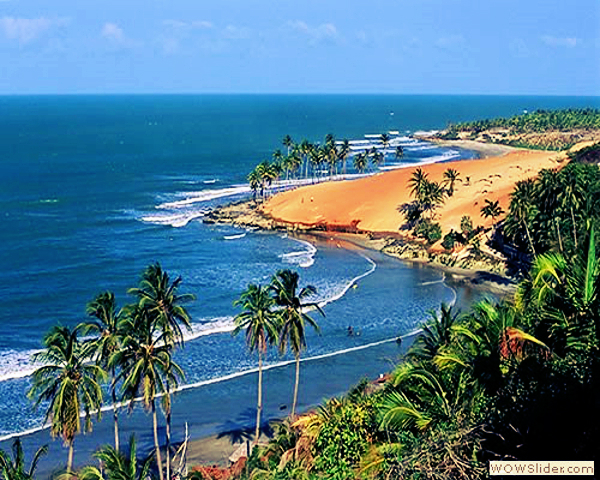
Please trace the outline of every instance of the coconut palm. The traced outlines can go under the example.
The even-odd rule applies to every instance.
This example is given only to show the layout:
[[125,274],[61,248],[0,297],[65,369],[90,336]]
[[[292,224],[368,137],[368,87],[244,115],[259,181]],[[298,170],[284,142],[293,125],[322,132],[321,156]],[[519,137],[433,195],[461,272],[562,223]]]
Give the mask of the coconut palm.
[[420,167],[411,173],[411,177],[408,185],[412,187],[411,191],[411,195],[417,197],[422,190],[424,185],[428,180],[428,174],[426,173]]
[[338,156],[339,160],[343,163],[343,171],[344,177],[346,174],[346,162],[348,157],[350,153],[350,148],[348,139],[344,139],[338,151]]
[[256,167],[248,174],[247,179],[249,183],[249,186],[253,193],[253,198],[256,203],[257,197],[257,193],[262,184],[260,173]]
[[366,169],[368,163],[367,158],[366,152],[362,152],[355,155],[353,163],[354,163],[354,167],[358,172],[362,174]]
[[147,457],[144,461],[139,462],[136,456],[137,450],[134,436],[132,435],[129,442],[129,455],[125,455],[117,450],[109,446],[103,447],[92,455],[102,464],[102,470],[94,466],[87,466],[81,469],[78,475],[78,480],[103,480],[107,479],[122,480],[147,480],[150,476],[150,469],[153,458],[152,456]]
[[258,355],[258,392],[255,443],[257,443],[259,438],[262,407],[262,360],[268,345],[276,342],[278,335],[277,315],[272,309],[275,300],[270,296],[270,287],[253,284],[249,284],[247,288],[233,304],[241,307],[243,311],[234,318],[235,328],[232,334],[237,335],[241,330],[245,330],[246,344],[251,353],[256,351]]
[[380,135],[380,140],[383,146],[382,159],[383,165],[385,165],[385,153],[388,146],[389,145],[390,137],[388,133],[384,133]]
[[163,476],[162,462],[158,434],[158,425],[156,407],[156,397],[160,394],[167,392],[169,384],[173,384],[184,377],[183,371],[172,359],[172,345],[169,341],[169,334],[158,328],[148,308],[139,304],[135,304],[127,307],[121,327],[124,333],[122,349],[113,355],[109,363],[110,367],[118,367],[120,371],[116,379],[122,383],[122,399],[129,401],[129,409],[132,410],[136,399],[140,398],[145,409],[152,412],[154,441],[159,475],[162,480]]
[[294,143],[290,135],[288,134],[283,138],[282,143],[287,149],[287,154],[289,155],[291,147],[292,148],[294,144]]
[[28,469],[26,468],[24,455],[21,440],[17,437],[12,443],[13,458],[11,459],[10,455],[0,449],[0,472],[3,480],[34,480],[34,476],[38,461],[42,456],[47,454],[48,450],[48,444],[41,447],[36,451]]
[[461,181],[459,171],[450,168],[445,171],[443,175],[444,179],[442,183],[445,186],[447,186],[448,192],[448,196],[452,198],[454,191],[456,181]]
[[485,199],[485,205],[480,209],[481,215],[485,218],[491,217],[492,219],[493,228],[495,228],[495,219],[504,213],[503,209],[500,206],[497,200],[493,202],[488,199]]
[[396,147],[395,154],[395,158],[398,159],[402,158],[404,155],[403,147],[399,145]]
[[535,212],[535,205],[533,201],[534,197],[534,183],[532,179],[517,182],[514,190],[510,196],[511,199],[509,207],[509,211],[507,216],[506,229],[507,235],[516,236],[519,225],[524,228],[529,245],[534,256],[536,255],[536,252],[531,234],[529,228],[529,224]]
[[460,312],[455,311],[452,306],[442,303],[439,315],[435,310],[430,310],[430,319],[422,328],[422,332],[415,341],[409,353],[410,356],[421,360],[433,360],[440,349],[450,344],[452,337],[452,327],[457,321]]
[[306,325],[310,326],[319,333],[319,328],[316,322],[306,313],[308,309],[315,309],[324,317],[324,313],[316,302],[302,302],[305,298],[316,295],[317,291],[314,286],[309,285],[299,289],[299,273],[286,269],[277,272],[272,278],[270,287],[274,295],[275,304],[282,309],[276,311],[280,317],[281,327],[279,341],[280,350],[282,354],[288,346],[294,354],[296,366],[296,372],[293,401],[291,415],[295,415],[298,393],[300,369],[300,356],[302,351],[306,349]]
[[[140,307],[146,309],[154,328],[158,330],[166,344],[176,346],[183,346],[184,340],[182,326],[189,331],[191,330],[191,322],[189,314],[183,304],[195,299],[193,294],[179,294],[178,290],[183,279],[179,277],[172,281],[167,272],[157,263],[147,267],[143,273],[139,288],[130,289],[129,293],[138,297]],[[166,391],[163,397],[163,406],[165,410],[167,450],[166,464],[167,478],[170,478],[171,389],[177,385],[172,385],[172,380],[176,380],[178,373],[173,377],[167,371]],[[175,365],[171,361],[168,366]]]
[[116,373],[114,368],[108,368],[108,363],[110,358],[120,347],[121,342],[119,326],[119,320],[120,312],[117,312],[117,308],[114,294],[111,292],[104,292],[98,295],[87,306],[87,314],[95,319],[84,323],[85,332],[92,332],[98,335],[94,340],[94,345],[97,364],[110,373],[110,390],[113,407],[115,449],[119,451],[119,441],[118,412],[115,381]]
[[100,383],[107,378],[103,368],[89,362],[92,354],[92,344],[82,344],[78,339],[79,328],[70,329],[64,326],[53,326],[44,338],[44,350],[33,355],[33,360],[44,364],[34,372],[31,378],[32,385],[27,396],[35,402],[35,408],[45,401],[49,402],[46,410],[45,421],[49,421],[51,425],[50,431],[53,438],[60,435],[68,448],[67,473],[72,472],[74,438],[81,430],[81,419],[80,414],[83,409],[86,430],[91,430],[91,414],[96,411],[99,418],[103,398]]

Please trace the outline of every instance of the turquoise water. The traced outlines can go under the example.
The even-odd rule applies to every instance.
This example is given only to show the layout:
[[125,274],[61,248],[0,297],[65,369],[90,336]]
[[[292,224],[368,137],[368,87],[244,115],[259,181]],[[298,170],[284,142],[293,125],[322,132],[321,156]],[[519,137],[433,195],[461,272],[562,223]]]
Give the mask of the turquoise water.
[[[183,290],[196,294],[198,300],[189,306],[195,328],[178,360],[187,373],[187,398],[201,403],[209,381],[212,397],[234,397],[240,413],[254,402],[242,374],[255,366],[254,359],[246,354],[241,338],[231,339],[232,302],[249,282],[266,282],[278,268],[297,268],[304,282],[316,285],[327,317],[320,321],[324,334],[309,336],[307,357],[316,358],[306,372],[304,406],[346,389],[317,382],[335,359],[339,363],[358,353],[352,348],[374,345],[414,330],[429,310],[457,295],[435,270],[410,266],[328,244],[311,245],[304,239],[202,224],[202,216],[210,207],[248,195],[244,179],[251,168],[281,146],[281,138],[288,133],[296,140],[320,141],[330,132],[340,139],[361,140],[365,135],[398,130],[395,141],[404,147],[405,157],[398,167],[432,161],[473,157],[473,152],[435,147],[408,137],[411,131],[443,128],[448,122],[515,114],[527,109],[600,106],[599,98],[456,96],[98,96],[0,97],[0,299],[4,307],[0,310],[0,437],[41,427],[42,415],[33,411],[24,396],[33,367],[28,357],[40,347],[42,335],[56,322],[73,325],[85,319],[85,304],[102,290],[114,290],[121,304],[128,301],[125,291],[136,284],[140,273],[150,262],[159,261],[170,273],[184,277]],[[387,364],[377,352],[377,348],[396,348],[386,344],[361,351],[361,364],[347,365],[339,381],[345,385],[365,374],[374,375]],[[193,430],[204,433],[218,430],[226,420],[216,403],[194,421]],[[134,430],[145,421],[141,413],[131,418],[130,428]],[[362,334],[350,340],[345,333],[349,323]],[[275,366],[286,360],[272,355],[268,363]],[[281,395],[289,385],[272,387]],[[390,152],[387,164],[395,163]]]

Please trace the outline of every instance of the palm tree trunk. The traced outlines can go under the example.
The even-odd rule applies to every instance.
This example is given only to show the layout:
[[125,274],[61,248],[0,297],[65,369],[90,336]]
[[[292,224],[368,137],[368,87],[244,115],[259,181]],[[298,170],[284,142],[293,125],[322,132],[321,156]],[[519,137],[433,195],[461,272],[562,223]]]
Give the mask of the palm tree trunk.
[[578,247],[577,236],[576,231],[576,227],[574,215],[573,207],[572,204],[570,207],[570,211],[572,220],[573,232],[575,248],[577,249]]
[[298,352],[295,356],[296,363],[295,382],[293,402],[291,416],[294,417],[297,403],[298,391],[299,386],[300,370],[300,356]]
[[164,480],[163,475],[162,462],[161,458],[160,447],[158,437],[158,430],[157,417],[155,401],[153,397],[152,402],[153,428],[155,449],[156,451],[157,466],[160,480]]
[[525,227],[526,232],[534,257],[537,256],[533,243],[528,227],[526,222],[524,220],[523,223]]
[[74,443],[74,439],[70,439],[69,441],[68,439],[68,452],[67,469],[67,473],[71,474],[72,470],[73,460]]
[[171,443],[171,420],[170,387],[171,386],[167,385],[167,396],[169,396],[168,401],[168,407],[166,413],[166,468],[167,480],[171,478],[171,467],[170,463]]
[[260,431],[260,424],[262,408],[262,355],[259,349],[258,356],[258,390],[257,413],[256,423],[255,438],[255,442],[254,440],[255,445],[258,443]]
[[114,384],[113,386],[112,397],[113,407],[114,429],[115,445],[115,449],[118,453],[119,451],[119,439],[118,418],[118,414],[117,405],[116,394],[114,390]]
[[555,216],[555,225],[557,233],[560,251],[562,253],[564,253],[561,236],[557,218]]

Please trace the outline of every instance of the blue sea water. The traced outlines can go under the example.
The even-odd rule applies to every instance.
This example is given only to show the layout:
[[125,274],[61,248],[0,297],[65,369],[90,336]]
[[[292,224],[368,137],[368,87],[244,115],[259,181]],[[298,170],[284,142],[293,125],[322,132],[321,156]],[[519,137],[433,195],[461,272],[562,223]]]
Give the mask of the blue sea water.
[[[413,131],[444,128],[449,122],[510,115],[540,108],[599,107],[597,97],[393,96],[335,96],[183,95],[179,96],[56,96],[0,97],[0,400],[0,437],[41,427],[43,412],[34,412],[24,395],[33,367],[29,357],[40,347],[43,334],[55,323],[74,325],[85,319],[85,304],[101,291],[114,290],[121,305],[130,300],[125,291],[136,284],[144,267],[158,260],[170,274],[183,276],[183,291],[196,294],[198,300],[188,306],[195,326],[178,360],[186,371],[187,401],[200,402],[210,387],[212,399],[226,395],[246,399],[251,408],[254,392],[249,392],[245,373],[255,368],[255,359],[246,353],[242,339],[230,337],[232,317],[238,312],[232,303],[249,282],[266,282],[278,268],[298,269],[303,283],[316,285],[327,316],[321,320],[322,335],[309,334],[306,381],[305,406],[340,391],[330,380],[327,385],[317,382],[332,365],[362,355],[360,362],[338,367],[352,378],[375,374],[385,366],[382,355],[390,355],[391,340],[415,330],[428,312],[442,301],[454,301],[456,293],[436,270],[406,265],[376,254],[338,248],[335,243],[316,243],[278,233],[263,233],[201,223],[205,212],[216,205],[248,195],[244,178],[256,163],[269,158],[287,133],[295,140],[321,141],[328,132],[340,139],[360,140],[366,135],[398,130],[395,141],[404,147],[405,156],[396,166],[472,157],[474,152],[436,147],[407,137]],[[238,411],[223,412],[217,403],[198,416],[191,428],[199,434],[211,433],[228,418],[243,411],[237,401]],[[345,333],[349,324],[362,334],[350,339]],[[267,363],[276,366],[286,361],[272,354]],[[272,369],[274,377],[289,367],[283,366]],[[395,163],[391,151],[386,164]],[[355,348],[372,345],[372,350]]]

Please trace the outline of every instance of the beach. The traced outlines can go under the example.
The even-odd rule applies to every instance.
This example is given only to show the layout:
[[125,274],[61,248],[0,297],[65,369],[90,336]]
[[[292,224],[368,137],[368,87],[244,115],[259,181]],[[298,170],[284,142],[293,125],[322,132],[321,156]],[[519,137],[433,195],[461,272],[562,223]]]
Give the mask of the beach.
[[447,233],[450,229],[459,230],[461,218],[465,215],[470,216],[474,225],[492,227],[492,218],[482,218],[480,211],[485,199],[498,202],[505,211],[508,207],[510,194],[516,182],[535,177],[540,170],[560,167],[566,155],[554,152],[522,150],[518,149],[499,156],[470,160],[452,161],[398,169],[376,174],[372,176],[352,181],[325,182],[281,193],[268,200],[262,209],[266,215],[279,222],[305,227],[354,228],[361,231],[384,233],[397,233],[405,220],[398,211],[398,206],[413,201],[408,183],[416,167],[422,168],[431,181],[441,182],[446,169],[458,170],[460,181],[456,183],[454,196],[446,198],[444,205],[436,211],[443,232]]

